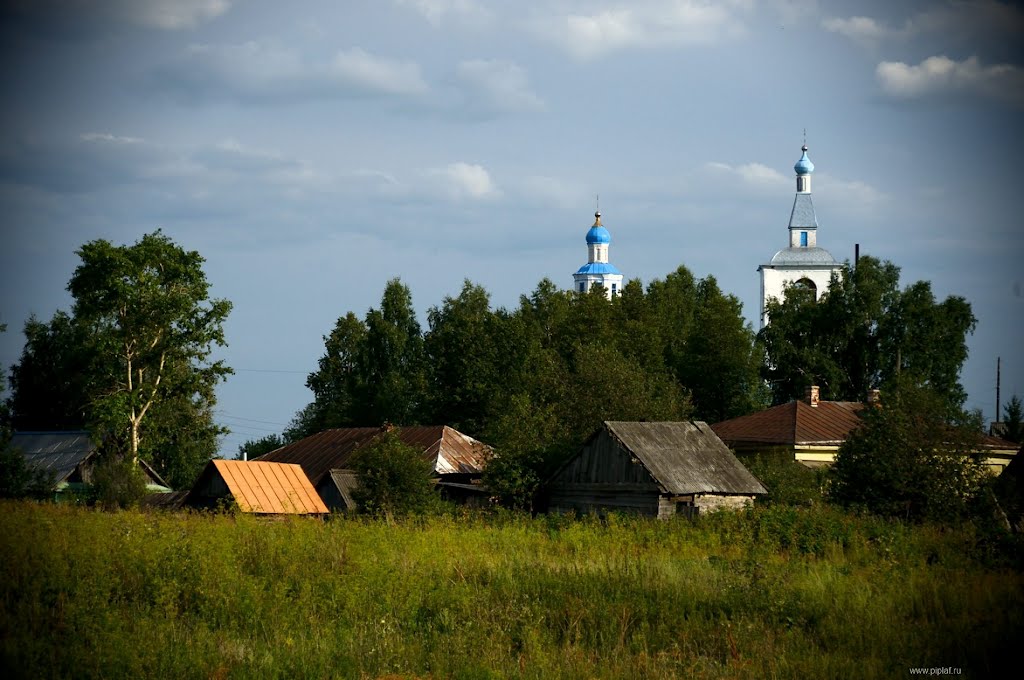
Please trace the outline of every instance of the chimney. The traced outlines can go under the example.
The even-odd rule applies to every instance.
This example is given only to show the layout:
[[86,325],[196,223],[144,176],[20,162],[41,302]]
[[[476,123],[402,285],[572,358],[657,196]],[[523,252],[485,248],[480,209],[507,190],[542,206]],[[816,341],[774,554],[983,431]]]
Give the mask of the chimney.
[[812,407],[817,408],[819,401],[819,387],[816,385],[811,385],[806,388],[805,397],[805,401]]
[[869,389],[867,396],[867,405],[877,408],[881,406],[880,393],[880,389]]

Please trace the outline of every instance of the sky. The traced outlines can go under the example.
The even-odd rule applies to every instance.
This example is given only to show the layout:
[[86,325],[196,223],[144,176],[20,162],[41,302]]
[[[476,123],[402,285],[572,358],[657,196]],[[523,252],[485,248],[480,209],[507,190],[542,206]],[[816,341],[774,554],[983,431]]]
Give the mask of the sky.
[[596,0],[590,1],[356,0],[283,3],[264,0],[17,0],[0,8],[0,324],[0,365],[8,367],[20,357],[25,319],[71,308],[66,285],[78,262],[75,250],[95,238],[126,245],[159,228],[182,247],[202,253],[213,296],[233,301],[221,357],[237,372],[218,388],[217,420],[231,429],[221,446],[228,456],[244,441],[280,431],[312,397],[305,385],[337,317],[377,306],[386,281],[397,276],[410,287],[420,319],[469,280],[488,289],[494,306],[513,307],[545,277],[569,289],[574,271],[587,260],[585,241],[597,198],[611,236],[610,261],[627,276],[647,283],[685,265],[698,277],[714,274],[723,290],[738,296],[755,331],[759,309],[759,267],[785,246],[795,184],[793,168],[806,132],[821,245],[839,260],[852,259],[854,248],[902,267],[902,285],[928,279],[938,297],[965,296],[979,319],[962,377],[971,407],[994,419],[996,360],[1002,358],[1002,397],[1024,393],[1021,194],[1024,92],[1024,9],[999,2],[834,2],[807,0]]

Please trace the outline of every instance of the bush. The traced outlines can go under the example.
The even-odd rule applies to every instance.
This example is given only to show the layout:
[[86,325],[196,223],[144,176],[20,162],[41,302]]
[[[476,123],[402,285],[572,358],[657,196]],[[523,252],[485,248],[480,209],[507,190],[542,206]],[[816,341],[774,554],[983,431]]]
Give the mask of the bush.
[[434,490],[435,485],[433,467],[430,461],[424,459],[421,452],[403,443],[394,432],[388,432],[372,444],[356,452],[352,459],[351,465],[358,477],[358,488],[353,491],[353,498],[363,513],[387,517],[421,513],[435,506],[440,502]]
[[824,498],[822,491],[825,473],[824,469],[812,469],[794,460],[791,452],[776,454],[757,454],[752,457],[745,457],[742,461],[749,471],[759,479],[769,491],[768,495],[757,499],[757,503],[768,505],[777,504],[799,506],[811,506],[822,502]]
[[93,490],[96,503],[106,509],[134,507],[146,494],[146,479],[136,463],[130,457],[113,454],[104,455],[93,470],[92,477]]
[[867,409],[863,416],[864,423],[841,446],[829,475],[829,495],[832,500],[849,507],[861,507],[877,514],[913,520],[949,521],[966,517],[974,504],[987,474],[978,454],[978,425],[962,414],[945,415],[942,398],[925,388],[903,386],[896,389],[880,408]]

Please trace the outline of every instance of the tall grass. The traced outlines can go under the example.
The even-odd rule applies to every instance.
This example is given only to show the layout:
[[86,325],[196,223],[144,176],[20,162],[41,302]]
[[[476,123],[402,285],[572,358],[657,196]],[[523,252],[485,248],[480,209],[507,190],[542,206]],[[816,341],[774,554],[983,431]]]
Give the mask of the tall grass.
[[1024,630],[1024,579],[1006,553],[969,527],[954,530],[854,517],[825,508],[802,510],[780,507],[669,522],[613,517],[604,521],[473,515],[414,520],[391,525],[356,519],[261,521],[245,516],[89,512],[78,508],[8,502],[0,505],[0,657],[8,677],[249,677],[616,678],[620,677],[803,678],[907,676],[909,666],[952,666],[981,678],[1006,667]]

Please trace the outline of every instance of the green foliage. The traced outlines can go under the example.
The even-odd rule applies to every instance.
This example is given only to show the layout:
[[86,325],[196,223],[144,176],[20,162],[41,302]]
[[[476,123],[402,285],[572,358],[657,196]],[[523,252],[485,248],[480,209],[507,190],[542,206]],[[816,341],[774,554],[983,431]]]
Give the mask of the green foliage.
[[10,622],[0,640],[0,664],[28,677],[236,677],[781,678],[884,677],[911,666],[958,666],[967,677],[996,677],[1012,665],[1024,619],[1024,574],[982,544],[982,536],[969,525],[954,529],[911,525],[820,508],[769,507],[668,523],[613,516],[603,522],[514,515],[419,518],[387,525],[362,519],[260,521],[252,517],[137,512],[97,513],[75,508],[6,502],[0,509],[0,621]]
[[882,515],[917,520],[949,521],[966,517],[981,490],[986,473],[978,452],[980,424],[967,416],[951,419],[947,416],[945,396],[907,383],[887,393],[880,408],[867,409],[863,416],[863,425],[853,432],[840,448],[830,472],[829,494],[831,499],[845,506],[860,507]]
[[1024,412],[1021,400],[1017,395],[1014,395],[1004,408],[1004,414],[1003,418],[1006,428],[1002,436],[1009,441],[1021,444],[1024,439]]
[[146,493],[146,478],[136,462],[131,457],[108,454],[101,457],[92,472],[92,494],[95,501],[100,507],[108,509],[125,508],[136,506]]
[[325,353],[307,382],[315,397],[283,433],[286,443],[329,427],[446,423],[495,446],[500,454],[487,477],[495,494],[514,507],[531,507],[537,484],[605,420],[680,420],[695,416],[711,421],[747,413],[766,402],[757,371],[761,356],[736,298],[721,292],[712,276],[698,282],[684,266],[664,278],[652,281],[646,292],[638,280],[629,281],[611,302],[599,288],[584,294],[561,290],[546,278],[513,311],[491,308],[488,291],[466,280],[458,297],[448,297],[428,311],[429,330],[421,334],[412,308],[410,291],[396,279],[387,284],[379,310],[371,310],[362,321],[349,311],[325,339]]
[[224,344],[222,325],[231,307],[227,301],[210,299],[199,253],[183,250],[158,231],[129,246],[115,246],[103,240],[87,243],[78,251],[81,261],[68,286],[75,299],[74,315],[58,311],[47,324],[30,318],[25,327],[26,344],[19,362],[11,368],[12,395],[9,400],[13,424],[20,429],[88,429],[114,454],[129,452],[148,461],[167,482],[180,488],[189,486],[217,448],[217,437],[226,431],[213,423],[214,387],[231,369],[209,360],[212,346]]
[[282,437],[276,434],[271,434],[255,440],[248,440],[238,448],[237,460],[252,460],[281,447],[286,443]]
[[758,504],[799,506],[808,507],[820,504],[824,501],[823,493],[825,469],[812,469],[793,459],[792,451],[775,454],[756,454],[752,456],[744,456],[741,460],[748,470],[763,483],[768,490],[768,495],[757,499]]
[[53,476],[44,470],[33,470],[29,468],[21,451],[15,447],[10,445],[9,437],[0,437],[0,498],[31,498],[40,500],[52,497],[54,483]]
[[221,361],[209,361],[213,346],[225,346],[223,324],[232,306],[227,300],[208,300],[209,285],[202,269],[203,258],[195,251],[185,251],[159,231],[145,235],[133,246],[116,246],[103,239],[87,243],[77,252],[81,260],[67,287],[74,298],[74,318],[86,327],[104,370],[96,379],[99,389],[90,397],[93,427],[120,441],[115,447],[137,458],[145,415],[169,393],[169,376],[181,391],[212,403],[215,383],[231,372]]
[[966,300],[954,296],[937,303],[928,282],[919,281],[900,291],[898,266],[869,257],[862,257],[855,268],[845,264],[841,276],[834,277],[825,295],[816,303],[812,292],[795,285],[787,289],[784,300],[769,301],[767,311],[771,321],[759,334],[766,353],[765,377],[771,384],[776,404],[801,397],[806,386],[814,384],[822,387],[822,399],[862,401],[873,388],[889,389],[899,380],[931,388],[935,393],[945,395],[944,411],[950,415],[961,408],[965,395],[958,376],[967,355],[966,336],[974,330],[976,321]]
[[436,504],[434,473],[432,463],[423,457],[421,452],[403,443],[394,431],[390,431],[355,453],[351,461],[351,467],[357,474],[358,486],[353,492],[353,498],[362,513],[391,518],[424,512]]

